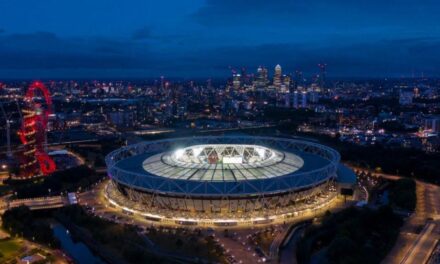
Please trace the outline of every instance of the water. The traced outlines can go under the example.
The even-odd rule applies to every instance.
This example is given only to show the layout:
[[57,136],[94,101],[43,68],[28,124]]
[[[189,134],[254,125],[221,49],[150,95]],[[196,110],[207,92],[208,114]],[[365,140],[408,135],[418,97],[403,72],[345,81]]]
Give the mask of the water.
[[384,205],[388,205],[389,203],[389,191],[387,190],[385,191],[384,191],[381,198],[380,199],[380,204]]
[[84,243],[80,242],[75,243],[67,232],[66,228],[60,224],[56,224],[53,228],[54,236],[60,240],[62,249],[67,252],[69,256],[73,258],[76,263],[80,264],[84,263],[91,264],[106,264],[100,258],[94,255],[90,250]]

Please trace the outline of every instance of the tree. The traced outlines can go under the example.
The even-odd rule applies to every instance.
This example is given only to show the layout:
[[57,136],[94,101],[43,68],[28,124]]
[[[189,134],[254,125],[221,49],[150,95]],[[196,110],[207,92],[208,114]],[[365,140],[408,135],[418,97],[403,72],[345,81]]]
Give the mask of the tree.
[[176,243],[175,243],[178,248],[182,247],[183,246],[183,242],[179,237],[176,241]]
[[34,240],[40,243],[53,247],[59,247],[60,243],[54,236],[49,224],[41,219],[35,216],[33,212],[29,208],[25,206],[21,206],[6,211],[2,217],[2,225],[4,229],[8,231],[13,235],[17,235],[22,236],[30,240]]

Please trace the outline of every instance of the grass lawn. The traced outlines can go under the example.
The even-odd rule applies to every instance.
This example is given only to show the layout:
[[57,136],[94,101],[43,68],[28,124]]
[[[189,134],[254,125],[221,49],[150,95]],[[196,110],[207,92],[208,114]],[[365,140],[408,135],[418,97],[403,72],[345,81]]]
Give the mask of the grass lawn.
[[22,246],[20,241],[13,239],[6,239],[4,240],[0,240],[0,253],[1,253],[0,257],[0,261],[8,260],[9,259],[14,257],[18,255],[21,248]]

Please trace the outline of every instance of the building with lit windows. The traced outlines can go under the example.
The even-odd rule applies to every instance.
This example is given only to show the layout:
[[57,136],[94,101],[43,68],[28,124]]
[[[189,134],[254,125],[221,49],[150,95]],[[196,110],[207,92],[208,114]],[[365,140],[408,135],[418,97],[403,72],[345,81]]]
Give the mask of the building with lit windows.
[[283,83],[286,87],[287,88],[289,89],[291,84],[291,79],[290,75],[284,75],[283,78]]
[[261,66],[257,68],[257,74],[256,78],[254,82],[254,86],[257,88],[264,88],[267,86],[268,82],[268,74],[267,69]]
[[302,94],[301,107],[303,108],[307,108],[307,92],[305,91],[303,91]]
[[241,86],[241,75],[236,73],[234,73],[233,76],[233,86],[234,90],[239,90]]
[[277,66],[276,64],[275,71],[273,79],[273,86],[276,86],[274,87],[279,88],[281,86],[282,82],[282,69],[280,65],[278,64]]

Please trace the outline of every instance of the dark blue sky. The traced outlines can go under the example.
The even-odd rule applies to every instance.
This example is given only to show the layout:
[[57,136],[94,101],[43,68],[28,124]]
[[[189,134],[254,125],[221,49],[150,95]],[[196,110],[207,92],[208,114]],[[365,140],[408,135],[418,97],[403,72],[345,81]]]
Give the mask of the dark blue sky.
[[229,66],[237,67],[246,66],[252,73],[260,64],[272,68],[279,63],[287,73],[300,69],[309,74],[316,72],[318,63],[327,62],[329,77],[409,77],[423,73],[427,76],[440,76],[440,1],[436,0],[307,0],[163,0],[159,1],[145,0],[0,0],[0,78],[87,78],[154,77],[162,75],[176,77],[220,77],[229,75]]

